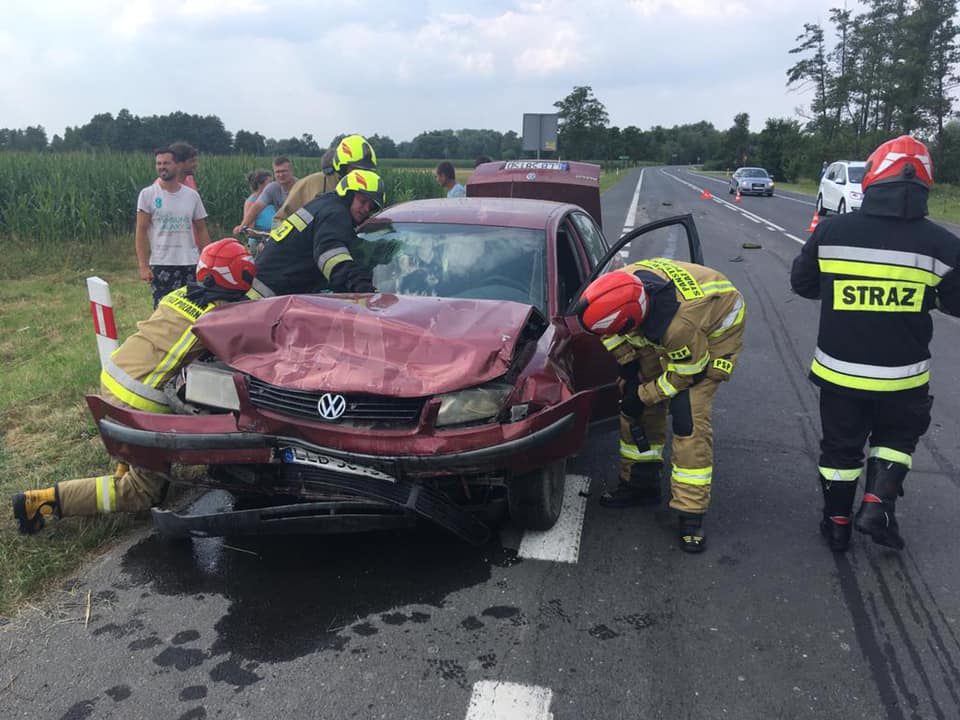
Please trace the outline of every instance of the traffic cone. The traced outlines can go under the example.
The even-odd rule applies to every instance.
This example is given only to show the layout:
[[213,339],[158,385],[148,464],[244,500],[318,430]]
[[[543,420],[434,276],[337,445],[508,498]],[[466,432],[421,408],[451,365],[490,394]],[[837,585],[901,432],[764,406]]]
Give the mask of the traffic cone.
[[734,202],[739,204],[740,202],[741,204],[741,193],[739,189],[738,189],[736,193]]
[[712,195],[705,187],[700,195],[701,200],[702,199],[706,199],[707,200],[712,199]]
[[815,209],[811,222],[810,226],[807,228],[807,232],[813,232],[816,228],[818,224],[819,220],[819,214]]

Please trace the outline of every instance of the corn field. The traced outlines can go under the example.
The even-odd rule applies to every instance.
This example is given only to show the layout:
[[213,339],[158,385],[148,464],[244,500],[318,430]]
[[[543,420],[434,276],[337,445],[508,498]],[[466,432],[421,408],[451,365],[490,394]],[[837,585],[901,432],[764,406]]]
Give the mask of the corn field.
[[[66,243],[100,244],[109,238],[124,235],[133,236],[138,192],[155,180],[154,155],[118,153],[30,153],[0,152],[0,241],[17,245],[28,243],[35,246],[60,246]],[[246,156],[201,156],[196,179],[207,213],[212,236],[231,229],[241,221],[244,200],[250,194],[245,179],[248,172],[258,168],[271,170],[271,158]],[[432,173],[423,170],[388,167],[379,171],[385,181],[388,203],[440,196],[440,190]],[[300,177],[320,170],[320,158],[293,158],[294,172]]]

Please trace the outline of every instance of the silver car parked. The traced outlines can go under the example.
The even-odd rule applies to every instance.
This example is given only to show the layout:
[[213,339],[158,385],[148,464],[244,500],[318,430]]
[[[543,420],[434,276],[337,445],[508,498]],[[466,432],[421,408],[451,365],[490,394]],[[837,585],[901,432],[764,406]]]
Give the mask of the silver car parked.
[[739,189],[740,195],[751,194],[773,196],[775,187],[774,180],[765,169],[756,167],[741,167],[734,172],[730,179],[729,194],[735,194]]

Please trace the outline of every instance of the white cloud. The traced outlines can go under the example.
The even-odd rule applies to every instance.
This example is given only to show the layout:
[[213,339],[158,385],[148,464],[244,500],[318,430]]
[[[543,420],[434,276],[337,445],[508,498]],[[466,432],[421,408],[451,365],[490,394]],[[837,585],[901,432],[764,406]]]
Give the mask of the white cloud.
[[132,0],[124,4],[118,15],[110,24],[110,29],[116,34],[130,38],[135,37],[140,31],[151,23],[155,17],[154,4],[151,0]]
[[[45,125],[50,134],[88,121],[93,114],[128,108],[137,115],[182,111],[220,115],[229,130],[257,130],[276,138],[310,132],[323,143],[341,131],[380,133],[402,141],[428,129],[474,127],[519,130],[522,112],[547,112],[576,85],[590,85],[616,125],[643,127],[707,120],[726,128],[737,111],[747,111],[758,128],[767,117],[791,115],[793,107],[807,103],[807,94],[787,92],[784,71],[797,59],[787,54],[804,23],[822,20],[837,0],[781,0],[770,6],[751,6],[748,17],[737,14],[746,0],[500,0],[425,0],[417,5],[379,0],[98,0],[92,3],[34,0],[20,5],[0,30],[0,56],[6,71],[0,78],[2,96],[18,98],[4,107],[3,126]],[[746,69],[730,48],[748,46],[760,65]],[[39,52],[27,38],[42,36],[48,52]]]

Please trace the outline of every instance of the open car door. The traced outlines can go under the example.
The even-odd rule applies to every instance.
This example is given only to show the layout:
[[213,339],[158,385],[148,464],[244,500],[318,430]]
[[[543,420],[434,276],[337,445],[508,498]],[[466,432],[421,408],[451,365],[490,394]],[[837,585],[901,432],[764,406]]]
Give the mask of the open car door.
[[572,299],[564,314],[570,315],[588,285],[601,275],[636,261],[657,257],[703,264],[703,254],[699,236],[692,214],[685,214],[656,220],[645,224],[623,235],[610,249],[597,264]]

